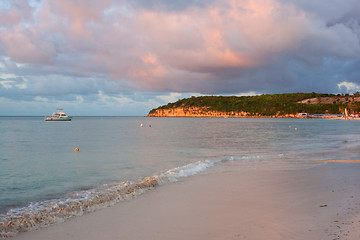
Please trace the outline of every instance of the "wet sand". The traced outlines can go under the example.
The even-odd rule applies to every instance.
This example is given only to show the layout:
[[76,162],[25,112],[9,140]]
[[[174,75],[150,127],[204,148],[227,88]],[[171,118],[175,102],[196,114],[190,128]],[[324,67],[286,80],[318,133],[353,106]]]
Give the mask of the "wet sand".
[[331,239],[360,239],[360,163],[328,163],[308,170],[254,170],[243,172],[229,170],[224,172],[213,171],[159,187],[140,196],[136,199],[122,202],[114,206],[78,217],[57,225],[18,235],[12,239],[16,240],[25,239],[29,240],[36,239],[58,240],[63,239],[73,240],[124,239],[245,239]]

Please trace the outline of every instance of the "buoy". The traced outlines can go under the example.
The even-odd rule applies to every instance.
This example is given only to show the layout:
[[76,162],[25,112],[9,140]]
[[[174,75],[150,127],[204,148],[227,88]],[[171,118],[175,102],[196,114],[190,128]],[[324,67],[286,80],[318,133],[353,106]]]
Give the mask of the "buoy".
[[79,151],[79,148],[75,148],[74,151],[77,152]]

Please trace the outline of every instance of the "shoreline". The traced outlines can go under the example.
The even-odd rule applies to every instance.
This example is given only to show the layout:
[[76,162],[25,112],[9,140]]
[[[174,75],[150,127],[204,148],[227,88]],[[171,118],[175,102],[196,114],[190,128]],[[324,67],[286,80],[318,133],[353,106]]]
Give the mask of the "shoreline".
[[152,115],[148,115],[144,117],[155,118],[272,118],[291,119],[326,119],[345,120],[350,120],[343,117],[331,116],[313,116],[309,117],[295,116],[264,116],[260,115],[248,116],[232,116],[226,115],[220,116],[194,115],[188,115],[184,116],[176,115],[172,116],[158,115],[159,116]]
[[160,118],[164,117],[177,118],[274,118],[297,119],[340,119],[345,120],[346,118],[340,114],[303,114],[299,113],[293,114],[287,114],[267,115],[263,115],[256,113],[255,114],[244,112],[230,112],[208,111],[201,111],[198,109],[189,109],[185,110],[181,108],[179,109],[162,109],[158,110],[154,113],[150,113],[144,117],[149,117]]
[[[136,181],[127,181],[110,184],[103,188],[93,188],[84,191],[74,191],[65,196],[53,199],[46,199],[33,204],[33,206],[27,205],[23,207],[14,208],[9,211],[6,217],[0,218],[0,238],[6,238],[14,236],[18,233],[32,231],[61,223],[75,217],[83,216],[85,214],[109,207],[121,202],[135,198],[146,192],[164,184],[175,182],[180,178],[191,176],[200,173],[213,166],[219,160],[205,160],[187,164],[179,167],[173,168],[151,176],[139,179]],[[34,206],[36,203],[37,207]]]
[[217,165],[211,171],[184,179],[174,183],[163,185],[136,198],[110,207],[67,220],[63,223],[30,232],[22,233],[10,239],[18,240],[25,239],[47,239],[51,240],[70,239],[151,239],[338,239],[345,236],[349,239],[360,239],[360,213],[360,190],[360,166],[356,163],[327,163],[307,170],[264,170],[236,171],[229,169],[225,171],[217,172]]

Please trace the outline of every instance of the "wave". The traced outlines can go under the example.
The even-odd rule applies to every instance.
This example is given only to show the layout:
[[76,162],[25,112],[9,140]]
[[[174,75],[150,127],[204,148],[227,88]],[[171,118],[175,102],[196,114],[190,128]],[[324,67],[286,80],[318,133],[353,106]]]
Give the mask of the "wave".
[[244,157],[227,157],[222,159],[208,160],[200,161],[171,169],[140,180],[136,182],[125,181],[115,185],[104,185],[100,188],[73,192],[68,194],[64,197],[60,198],[35,202],[31,202],[25,207],[12,208],[5,214],[0,215],[0,238],[11,237],[20,232],[24,232],[33,230],[50,225],[60,223],[71,217],[80,216],[88,212],[92,212],[96,210],[111,206],[121,201],[133,198],[141,194],[158,186],[171,182],[176,182],[178,179],[194,175],[204,172],[218,163],[221,162],[257,159],[262,158],[262,156],[248,156]]

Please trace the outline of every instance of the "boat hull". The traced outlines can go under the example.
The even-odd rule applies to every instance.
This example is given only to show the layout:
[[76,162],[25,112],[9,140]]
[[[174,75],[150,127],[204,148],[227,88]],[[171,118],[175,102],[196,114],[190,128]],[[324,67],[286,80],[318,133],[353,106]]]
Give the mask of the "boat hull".
[[45,118],[45,121],[71,121],[71,117],[65,118],[56,118],[48,117],[50,118]]

